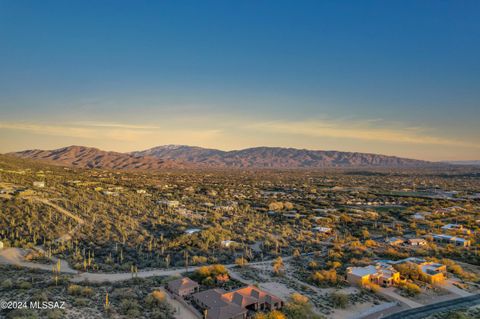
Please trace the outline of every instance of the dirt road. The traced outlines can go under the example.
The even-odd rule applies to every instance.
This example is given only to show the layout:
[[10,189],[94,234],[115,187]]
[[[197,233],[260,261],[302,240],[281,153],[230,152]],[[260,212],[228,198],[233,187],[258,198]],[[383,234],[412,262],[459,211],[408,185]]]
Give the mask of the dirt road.
[[[19,248],[7,248],[0,251],[0,264],[7,264],[12,265],[19,266],[32,269],[39,269],[48,271],[52,271],[52,267],[55,265],[58,260],[57,258],[52,258],[52,264],[45,264],[25,261],[26,250]],[[61,272],[71,274],[77,274],[77,271],[70,268],[69,264],[65,260],[60,260],[61,266]]]

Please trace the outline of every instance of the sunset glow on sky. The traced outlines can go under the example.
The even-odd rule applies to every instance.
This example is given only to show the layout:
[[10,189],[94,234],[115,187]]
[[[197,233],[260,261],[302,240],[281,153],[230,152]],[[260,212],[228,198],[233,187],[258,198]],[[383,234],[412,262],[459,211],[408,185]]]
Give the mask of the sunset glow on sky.
[[184,144],[228,150],[259,146],[274,146],[376,153],[431,160],[480,160],[480,1],[140,1],[0,1],[0,153],[34,148],[51,149],[76,144],[118,151],[133,151],[166,144]]

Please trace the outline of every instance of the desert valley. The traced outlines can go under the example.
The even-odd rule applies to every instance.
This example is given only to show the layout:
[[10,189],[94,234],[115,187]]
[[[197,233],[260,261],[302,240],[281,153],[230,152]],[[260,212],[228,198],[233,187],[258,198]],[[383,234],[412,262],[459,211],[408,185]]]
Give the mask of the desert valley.
[[[66,309],[17,309],[4,313],[9,319],[35,315],[47,318],[109,317],[148,318],[282,318],[375,318],[392,314],[390,318],[400,318],[407,311],[435,314],[435,318],[450,318],[450,306],[465,314],[478,315],[479,311],[469,307],[479,298],[480,169],[474,166],[461,166],[403,159],[378,155],[265,148],[231,154],[185,146],[168,146],[131,154],[107,152],[85,147],[69,147],[51,151],[26,151],[0,156],[1,259],[0,299],[54,300],[65,303]],[[245,306],[211,293],[223,290],[250,301]],[[251,300],[254,293],[269,296],[257,301]],[[221,307],[215,298],[224,303]],[[286,162],[293,166],[284,168]]]

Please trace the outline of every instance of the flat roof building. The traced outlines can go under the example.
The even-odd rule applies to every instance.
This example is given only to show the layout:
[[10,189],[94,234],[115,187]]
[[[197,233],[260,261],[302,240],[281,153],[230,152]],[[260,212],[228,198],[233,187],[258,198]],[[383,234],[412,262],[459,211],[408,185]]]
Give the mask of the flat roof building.
[[472,244],[470,240],[459,237],[449,235],[441,234],[433,234],[432,237],[434,241],[438,243],[451,244],[458,247],[468,247]]
[[431,284],[443,282],[445,279],[445,275],[447,271],[446,267],[447,266],[442,264],[431,262],[425,262],[418,265],[419,271],[421,272],[423,279],[427,282],[431,283]]
[[369,283],[373,283],[379,285],[387,287],[391,286],[400,282],[400,273],[391,266],[384,263],[378,263],[375,265],[371,265],[364,267],[347,267],[347,281],[352,284],[363,286]]

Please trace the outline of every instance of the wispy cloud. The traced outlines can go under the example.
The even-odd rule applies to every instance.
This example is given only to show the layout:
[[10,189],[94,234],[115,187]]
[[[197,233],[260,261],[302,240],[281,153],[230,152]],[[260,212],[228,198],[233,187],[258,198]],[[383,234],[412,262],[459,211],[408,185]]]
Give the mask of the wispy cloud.
[[134,129],[143,130],[160,129],[160,126],[148,125],[129,124],[123,123],[111,122],[79,121],[81,122],[75,122],[71,124],[73,125],[85,127],[90,127],[111,128],[117,128]]
[[[51,136],[63,138],[63,140],[76,143],[77,139],[89,146],[106,146],[114,150],[134,150],[164,144],[186,144],[226,149],[232,149],[264,145],[278,145],[298,147],[330,147],[334,149],[354,150],[384,153],[386,146],[396,148],[390,152],[399,155],[421,145],[447,155],[454,149],[470,154],[477,154],[480,149],[480,143],[470,140],[461,140],[450,137],[446,138],[435,133],[432,129],[385,121],[381,119],[366,120],[342,119],[280,120],[266,120],[226,116],[219,114],[215,116],[164,119],[154,124],[145,124],[114,122],[84,121],[58,124],[46,123],[12,122],[0,122],[0,129],[29,133],[35,136]],[[330,138],[329,142],[319,138]],[[34,148],[35,144],[27,147]]]
[[70,126],[56,125],[39,124],[29,123],[5,122],[0,122],[0,129],[6,129],[13,130],[26,131],[38,134],[61,136],[75,137],[82,138],[94,138],[98,135],[93,130],[86,128]]
[[428,134],[426,129],[417,127],[407,126],[402,127],[395,123],[387,123],[381,120],[352,121],[330,120],[278,121],[268,121],[252,123],[247,126],[250,129],[254,129],[260,132],[267,132],[279,134],[315,137],[324,137],[357,140],[385,142],[393,143],[412,144],[439,145],[475,148],[480,148],[480,144],[471,142],[441,137]]
[[218,129],[193,129],[172,125],[160,127],[160,126],[141,125],[101,122],[78,122],[59,125],[51,124],[25,123],[13,122],[0,122],[0,129],[5,129],[28,132],[43,135],[79,138],[95,140],[102,140],[106,141],[110,140],[119,141],[137,142],[150,141],[161,141],[164,139],[169,139],[173,141],[178,139],[185,140],[189,138],[196,141],[204,139],[213,139],[222,131]]

